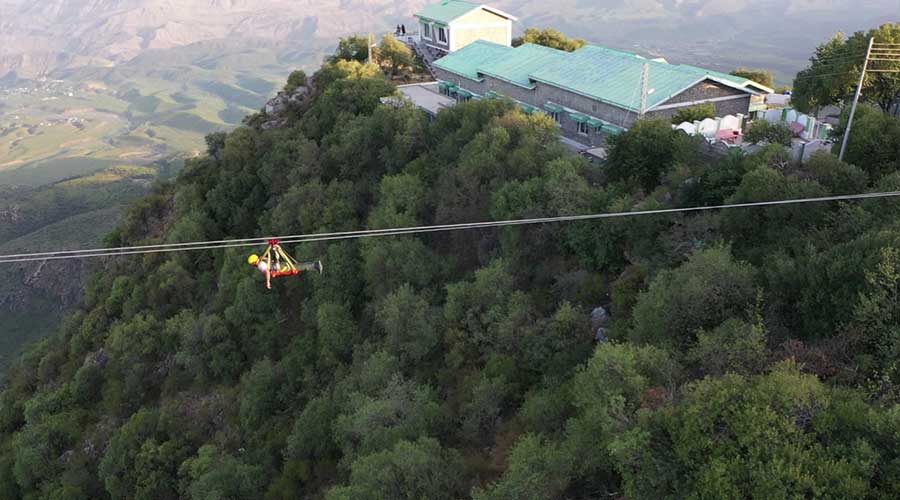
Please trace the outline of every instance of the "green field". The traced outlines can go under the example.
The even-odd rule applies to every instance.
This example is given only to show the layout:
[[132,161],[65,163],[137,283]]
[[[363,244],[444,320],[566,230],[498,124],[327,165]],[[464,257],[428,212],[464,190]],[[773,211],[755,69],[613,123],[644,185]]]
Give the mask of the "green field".
[[[4,105],[0,110],[0,184],[20,184],[36,186],[95,171],[116,163],[144,164],[173,156],[193,156],[203,151],[205,134],[235,127],[248,114],[258,111],[292,69],[312,60],[312,55],[301,54],[280,59],[268,51],[237,48],[222,56],[220,47],[201,46],[187,47],[160,54],[149,52],[117,68],[82,68],[71,72],[60,82],[19,81],[8,88],[0,88],[0,100]],[[27,93],[16,92],[16,88],[27,88]]]

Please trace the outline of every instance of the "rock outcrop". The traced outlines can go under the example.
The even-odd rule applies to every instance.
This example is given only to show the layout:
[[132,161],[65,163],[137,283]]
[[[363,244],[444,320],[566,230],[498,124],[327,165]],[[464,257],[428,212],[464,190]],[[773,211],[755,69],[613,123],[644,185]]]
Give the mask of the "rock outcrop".
[[315,84],[311,76],[306,86],[300,86],[291,91],[281,91],[274,97],[268,101],[259,113],[245,117],[243,121],[245,125],[256,127],[263,130],[283,128],[288,124],[288,115],[302,110],[308,102]]

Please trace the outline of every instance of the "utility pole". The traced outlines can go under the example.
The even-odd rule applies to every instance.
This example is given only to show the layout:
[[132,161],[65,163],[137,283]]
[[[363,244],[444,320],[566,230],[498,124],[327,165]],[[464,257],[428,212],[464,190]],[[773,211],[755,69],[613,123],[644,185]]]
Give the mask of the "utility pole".
[[367,48],[368,52],[367,61],[370,65],[373,61],[373,53],[372,49],[373,43],[373,36],[370,32],[367,36]]
[[843,161],[847,146],[855,113],[857,107],[869,60],[874,42],[874,37],[871,37],[870,39],[860,77],[852,105],[846,129],[844,133],[841,149],[840,148],[839,160]]
[[649,92],[649,63],[644,63],[643,65],[641,81],[641,88],[640,111],[640,117],[643,118],[645,114],[647,107],[647,99]]

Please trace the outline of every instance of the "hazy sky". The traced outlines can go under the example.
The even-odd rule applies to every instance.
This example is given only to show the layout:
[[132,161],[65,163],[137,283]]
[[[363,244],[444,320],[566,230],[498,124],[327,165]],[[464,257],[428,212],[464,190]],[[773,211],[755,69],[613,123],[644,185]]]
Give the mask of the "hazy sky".
[[[204,40],[261,38],[273,43],[328,45],[339,36],[358,31],[382,31],[401,22],[413,24],[412,14],[429,0],[0,0],[0,73],[18,66],[23,72],[28,64],[45,70],[59,64],[95,64],[99,61],[121,62],[149,48],[165,49]],[[837,31],[850,32],[900,20],[900,0],[496,0],[488,3],[520,17],[517,30],[530,26],[554,27],[592,42],[658,54],[679,62],[703,63],[720,70],[739,65],[769,67],[784,79],[803,67],[812,49]]]

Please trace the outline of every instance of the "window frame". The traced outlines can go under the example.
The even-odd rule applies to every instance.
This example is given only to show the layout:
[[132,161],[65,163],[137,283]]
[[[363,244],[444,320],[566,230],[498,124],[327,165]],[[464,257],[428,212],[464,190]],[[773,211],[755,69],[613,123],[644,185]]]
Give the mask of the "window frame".
[[432,31],[430,23],[423,23],[423,38],[430,40],[432,40],[432,38],[431,31]]
[[440,43],[447,44],[448,42],[448,33],[446,28],[442,27],[438,27],[437,29],[438,31],[438,35],[437,39]]
[[578,134],[585,136],[589,136],[590,132],[590,127],[587,122],[577,122],[577,130]]

